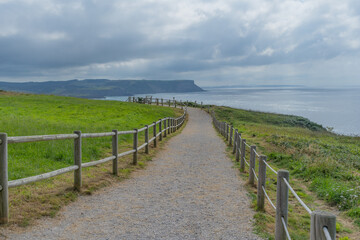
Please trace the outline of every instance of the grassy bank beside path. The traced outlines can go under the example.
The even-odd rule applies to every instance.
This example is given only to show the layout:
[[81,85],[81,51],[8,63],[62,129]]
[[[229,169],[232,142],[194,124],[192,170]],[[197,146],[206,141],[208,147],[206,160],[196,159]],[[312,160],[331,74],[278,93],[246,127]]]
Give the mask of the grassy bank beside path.
[[[360,229],[360,137],[342,136],[329,132],[320,125],[312,122],[302,117],[258,112],[224,107],[214,107],[213,109],[218,119],[230,123],[242,133],[248,144],[253,144],[258,147],[257,151],[268,156],[268,161],[278,169],[285,169],[290,171],[290,178],[300,196],[314,209],[325,209],[317,203],[317,199],[321,199],[331,206],[351,224],[347,226],[340,220],[338,224],[338,232],[342,236],[357,234]],[[306,239],[310,218],[297,207],[289,206],[289,224],[294,239]],[[269,173],[266,185],[271,192],[272,199],[276,199],[276,178]],[[263,231],[268,231],[272,227],[266,228],[272,222],[270,216],[259,214],[257,220],[263,223]],[[298,216],[291,212],[299,212]]]
[[[172,117],[182,115],[182,110],[172,108],[114,101],[93,100],[45,95],[36,95],[0,92],[0,132],[4,132],[11,136],[22,136],[72,133],[77,129],[85,133],[110,132],[114,129],[120,130],[130,130],[141,127],[168,116]],[[40,215],[53,216],[61,206],[75,199],[78,194],[72,190],[73,173],[69,173],[58,177],[16,188],[10,190],[10,221],[22,225],[27,225],[31,219]],[[73,140],[60,140],[56,141],[8,144],[8,168],[9,180],[14,180],[47,172],[73,165]],[[111,137],[82,139],[82,156],[83,162],[98,160],[111,154]],[[95,189],[112,182],[114,177],[111,175],[110,164],[84,169],[84,193],[89,194]],[[120,178],[126,177],[134,168],[130,163],[130,156],[119,159]],[[119,152],[132,149],[132,135],[119,135]],[[151,159],[151,155],[139,156],[139,167],[144,167],[145,161]],[[139,137],[139,144],[144,143],[143,131]],[[152,136],[152,127],[149,135]]]

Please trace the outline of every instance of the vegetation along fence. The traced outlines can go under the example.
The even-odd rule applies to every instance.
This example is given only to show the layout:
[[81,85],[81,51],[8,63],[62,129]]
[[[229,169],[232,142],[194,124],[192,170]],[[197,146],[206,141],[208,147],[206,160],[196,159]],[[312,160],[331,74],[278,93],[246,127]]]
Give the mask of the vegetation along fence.
[[[184,109],[184,114],[177,118],[168,117],[164,118],[138,129],[124,131],[112,130],[112,132],[94,133],[81,133],[81,131],[76,131],[72,134],[39,135],[31,136],[24,136],[8,137],[6,133],[0,133],[0,224],[8,223],[9,217],[8,188],[11,188],[50,178],[62,174],[70,172],[74,172],[74,188],[80,192],[82,184],[82,169],[107,162],[112,161],[112,170],[114,175],[118,175],[118,159],[127,155],[133,154],[133,164],[137,165],[138,151],[145,148],[145,153],[149,153],[149,146],[152,141],[155,148],[158,139],[160,141],[169,134],[173,133],[182,126],[185,120],[187,112],[183,104],[177,106]],[[61,140],[64,139],[74,139],[74,165],[35,176],[9,181],[8,180],[8,144],[45,141]],[[82,139],[87,138],[98,138],[100,137],[112,137],[112,156],[100,160],[82,163]],[[131,150],[119,153],[118,150],[118,135],[133,134],[133,147]],[[139,132],[145,131],[145,143],[139,146],[138,143]],[[149,134],[151,127],[154,135],[150,138]],[[172,102],[172,106],[176,107],[176,102]]]
[[[245,172],[245,163],[249,168],[249,184],[254,187],[257,186],[257,208],[260,210],[264,210],[264,202],[266,197],[272,207],[276,212],[275,240],[291,239],[287,228],[288,208],[288,194],[290,190],[300,204],[311,215],[310,236],[310,240],[335,240],[336,230],[336,216],[330,213],[322,211],[313,211],[305,204],[294,190],[289,183],[289,172],[286,170],[275,171],[267,162],[267,157],[259,154],[256,150],[256,146],[247,144],[245,139],[241,137],[241,133],[231,125],[225,122],[221,122],[217,120],[213,111],[211,114],[215,128],[225,137],[229,145],[233,147],[233,154],[235,154],[236,163],[240,161],[240,171]],[[266,174],[267,169],[268,169],[277,175],[276,206],[271,200],[266,191]],[[250,155],[247,162],[246,155],[246,148],[250,149]],[[256,175],[256,162],[258,162],[258,175]],[[257,184],[254,183],[256,178]]]

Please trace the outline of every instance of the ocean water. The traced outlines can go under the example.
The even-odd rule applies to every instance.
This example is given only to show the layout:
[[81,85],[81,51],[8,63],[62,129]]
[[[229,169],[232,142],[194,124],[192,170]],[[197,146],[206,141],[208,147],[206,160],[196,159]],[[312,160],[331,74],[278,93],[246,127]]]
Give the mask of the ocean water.
[[[183,93],[172,93],[150,94],[156,98],[173,99],[195,101],[199,103],[220,105],[243,109],[248,109],[267,112],[296,115],[305,117],[326,127],[332,127],[334,132],[347,135],[360,135],[360,87],[346,88],[337,89],[331,88],[286,87],[239,87],[235,88],[204,88],[205,92]],[[107,97],[108,100],[124,100],[124,97]],[[146,96],[146,94],[136,95],[141,97]]]

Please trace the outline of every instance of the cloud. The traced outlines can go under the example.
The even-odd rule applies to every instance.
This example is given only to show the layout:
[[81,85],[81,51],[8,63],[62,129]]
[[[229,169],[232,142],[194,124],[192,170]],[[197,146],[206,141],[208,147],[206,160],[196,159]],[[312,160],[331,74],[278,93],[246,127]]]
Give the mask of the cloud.
[[[360,3],[356,0],[345,0],[340,2],[333,0],[254,0],[250,1],[228,0],[188,0],[178,1],[156,0],[123,1],[37,0],[7,1],[1,0],[0,5],[0,80],[16,81],[103,77],[115,79],[128,78],[156,78],[165,79],[186,77],[197,80],[203,85],[222,84],[238,84],[242,81],[260,81],[286,79],[290,82],[305,84],[310,83],[327,84],[328,71],[324,69],[328,62],[336,69],[347,69],[360,55]],[[359,73],[356,67],[349,73],[344,71],[342,83],[355,84]]]

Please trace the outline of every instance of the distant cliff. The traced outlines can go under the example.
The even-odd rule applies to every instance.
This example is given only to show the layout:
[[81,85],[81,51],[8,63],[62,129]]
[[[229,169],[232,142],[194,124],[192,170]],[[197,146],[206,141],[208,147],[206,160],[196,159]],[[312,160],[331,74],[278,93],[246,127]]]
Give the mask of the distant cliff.
[[0,82],[0,89],[8,91],[24,92],[28,93],[47,94],[78,97],[85,98],[102,98],[106,96],[131,96],[135,94],[173,93],[186,92],[194,92],[205,91],[196,85],[193,80],[119,80],[97,79],[86,79],[84,80],[54,81],[40,82],[26,82],[20,83],[4,82]]

